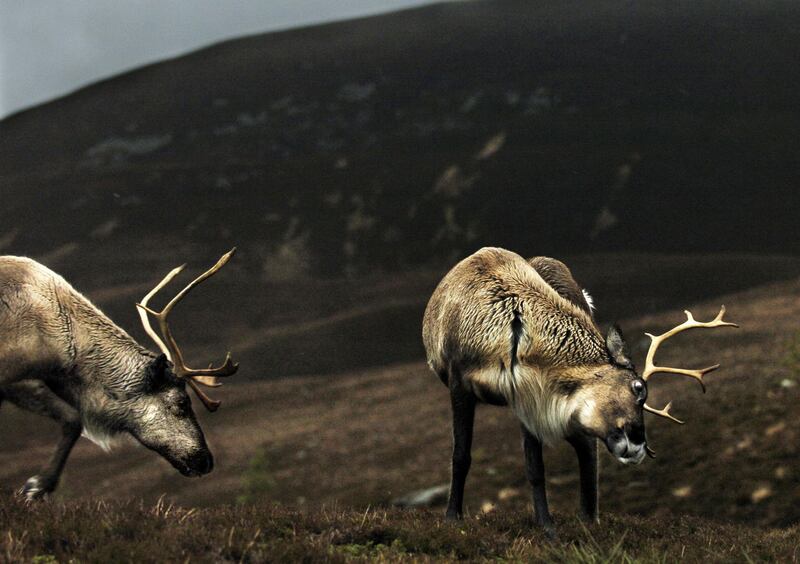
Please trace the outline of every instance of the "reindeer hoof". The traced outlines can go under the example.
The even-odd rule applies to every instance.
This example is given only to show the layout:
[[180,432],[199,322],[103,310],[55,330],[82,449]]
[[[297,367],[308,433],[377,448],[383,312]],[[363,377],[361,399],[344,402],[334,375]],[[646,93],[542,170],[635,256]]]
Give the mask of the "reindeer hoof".
[[19,490],[18,494],[29,502],[41,499],[49,493],[53,491],[53,487],[49,480],[37,475],[29,478],[23,487]]
[[537,525],[541,530],[544,534],[545,538],[550,541],[554,541],[558,540],[558,534],[554,524],[551,522],[546,524],[537,523]]
[[463,515],[454,511],[448,510],[445,515],[445,519],[450,522],[463,520]]
[[590,526],[594,525],[598,525],[600,522],[599,516],[597,514],[593,515],[585,512],[580,512],[578,516],[581,521],[586,525]]
[[558,536],[554,522],[550,519],[546,520],[534,519],[535,526],[541,529],[547,539],[551,541],[554,541],[558,539]]

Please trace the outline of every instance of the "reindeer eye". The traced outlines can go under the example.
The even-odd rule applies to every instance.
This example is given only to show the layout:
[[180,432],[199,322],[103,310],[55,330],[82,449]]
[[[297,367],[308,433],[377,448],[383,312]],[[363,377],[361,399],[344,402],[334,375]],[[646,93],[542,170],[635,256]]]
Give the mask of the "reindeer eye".
[[181,397],[174,401],[170,407],[170,411],[177,416],[181,416],[186,415],[189,410],[190,403],[189,402],[188,397]]
[[644,382],[640,379],[632,380],[631,388],[634,394],[639,398],[643,398],[646,394],[646,387]]

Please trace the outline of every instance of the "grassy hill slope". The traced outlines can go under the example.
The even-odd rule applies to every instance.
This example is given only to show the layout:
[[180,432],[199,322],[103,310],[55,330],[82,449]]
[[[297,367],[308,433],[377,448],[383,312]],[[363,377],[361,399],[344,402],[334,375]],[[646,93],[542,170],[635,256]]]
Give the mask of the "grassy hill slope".
[[[275,380],[233,380],[215,394],[225,402],[218,414],[199,414],[219,464],[210,476],[197,480],[183,479],[154,454],[123,441],[110,456],[86,441],[78,442],[56,499],[142,497],[151,504],[167,491],[169,499],[190,506],[235,502],[277,502],[312,510],[322,505],[348,508],[387,507],[396,498],[411,491],[447,483],[450,443],[447,391],[421,360]],[[648,433],[658,457],[634,468],[623,466],[602,455],[601,511],[655,517],[683,514],[760,526],[786,526],[800,521],[800,476],[797,472],[800,362],[798,327],[800,282],[796,280],[768,285],[699,302],[683,301],[701,319],[712,317],[721,303],[728,305],[729,318],[741,324],[739,331],[699,332],[675,339],[663,352],[660,362],[699,367],[720,361],[724,368],[709,378],[706,396],[694,383],[666,375],[657,377],[650,391],[653,405],[675,399],[674,411],[688,422],[684,427],[648,417]],[[478,411],[472,470],[465,499],[470,514],[528,512],[529,504],[523,469],[518,425],[509,410],[487,407]],[[0,484],[7,488],[20,486],[49,454],[58,432],[49,422],[4,405],[0,415]],[[577,503],[577,465],[566,443],[546,452],[551,503],[559,513],[570,515]],[[647,344],[643,331],[660,331],[682,321],[678,307],[661,313],[621,320],[639,365]]]

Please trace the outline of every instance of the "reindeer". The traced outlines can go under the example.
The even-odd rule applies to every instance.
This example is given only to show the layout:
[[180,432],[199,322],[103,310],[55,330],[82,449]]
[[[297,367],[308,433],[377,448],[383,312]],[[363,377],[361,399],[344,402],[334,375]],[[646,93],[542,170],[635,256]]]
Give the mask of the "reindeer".
[[[32,259],[8,256],[0,258],[0,403],[5,399],[23,409],[52,418],[61,424],[62,437],[52,458],[39,473],[27,480],[19,493],[29,500],[38,499],[55,490],[70,451],[82,433],[107,451],[111,437],[123,433],[129,433],[143,445],[161,455],[185,476],[201,476],[213,470],[213,458],[194,413],[186,389],[187,384],[209,411],[215,411],[221,403],[208,397],[199,386],[219,386],[217,378],[234,375],[238,368],[229,355],[219,368],[192,369],[187,366],[169,327],[168,317],[173,308],[193,288],[223,267],[234,253],[234,249],[222,257],[214,266],[190,283],[158,313],[148,307],[148,301],[182,271],[183,266],[172,270],[137,306],[145,330],[161,350],[161,354],[155,354],[141,346],[60,276]],[[158,321],[161,337],[151,327],[148,314]]]
[[723,320],[724,305],[713,322],[697,322],[687,310],[687,321],[652,340],[643,374],[638,376],[627,351],[623,335],[615,324],[604,339],[594,320],[591,297],[578,286],[566,265],[550,257],[536,257],[527,261],[515,253],[499,248],[484,248],[457,264],[441,281],[427,305],[423,322],[423,339],[429,366],[449,388],[453,423],[452,475],[446,518],[462,519],[464,486],[471,462],[471,447],[475,407],[478,402],[511,407],[521,423],[527,477],[532,489],[535,523],[552,536],[555,528],[547,504],[542,446],[564,437],[577,453],[580,473],[580,515],[589,522],[598,521],[598,489],[597,438],[604,441],[609,451],[621,462],[639,464],[647,454],[654,456],[646,441],[643,411],[647,411],[683,423],[670,414],[671,402],[661,410],[646,405],[648,378],[659,371],[692,377],[703,385],[703,376],[720,365],[694,370],[656,366],[653,361],[659,345],[673,335],[692,328],[737,327]]

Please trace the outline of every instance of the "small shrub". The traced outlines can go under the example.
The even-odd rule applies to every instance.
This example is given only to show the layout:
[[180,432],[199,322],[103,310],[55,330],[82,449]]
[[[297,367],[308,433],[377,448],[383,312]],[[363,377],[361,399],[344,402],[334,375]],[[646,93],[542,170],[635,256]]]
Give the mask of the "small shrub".
[[268,453],[265,448],[260,448],[253,457],[250,462],[248,468],[245,472],[243,478],[243,491],[237,498],[238,503],[247,503],[267,497],[274,489],[276,482],[271,472]]
[[336,545],[330,547],[330,554],[336,554],[350,558],[384,559],[408,554],[406,548],[400,539],[395,539],[388,545],[381,543],[376,543],[369,541],[364,544],[359,544],[355,543],[343,545]]

